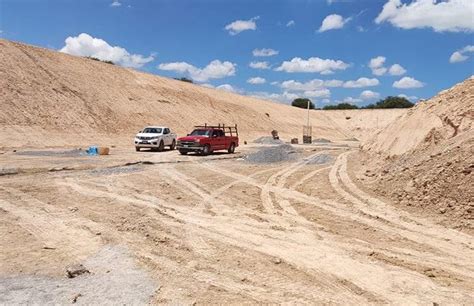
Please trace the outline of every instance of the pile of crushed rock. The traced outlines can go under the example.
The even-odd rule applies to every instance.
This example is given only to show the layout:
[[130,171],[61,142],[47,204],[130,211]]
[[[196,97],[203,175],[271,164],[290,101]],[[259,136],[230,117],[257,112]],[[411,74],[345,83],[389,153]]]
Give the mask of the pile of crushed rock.
[[245,156],[245,160],[251,163],[274,163],[293,160],[297,159],[299,155],[297,151],[295,150],[293,146],[286,144],[279,144],[281,145],[275,146],[262,148]]
[[278,139],[273,139],[273,137],[269,136],[263,136],[259,138],[258,138],[252,142],[259,144],[275,145],[284,144],[284,143],[282,140]]

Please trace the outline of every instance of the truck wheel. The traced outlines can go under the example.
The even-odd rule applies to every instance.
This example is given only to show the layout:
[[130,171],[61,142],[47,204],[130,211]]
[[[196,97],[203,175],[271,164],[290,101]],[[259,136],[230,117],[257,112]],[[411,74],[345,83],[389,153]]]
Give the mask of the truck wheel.
[[202,154],[202,155],[206,156],[204,155],[209,155],[211,152],[210,147],[209,145],[205,145],[203,149]]
[[182,155],[187,155],[188,151],[180,150],[179,149],[179,153]]
[[135,147],[137,153],[138,151],[139,153],[140,149],[139,147]]
[[174,150],[176,145],[176,144],[175,140],[173,140],[171,145],[170,146],[170,150]]
[[160,153],[161,152],[164,150],[164,145],[163,141],[160,141],[160,143],[157,149]]
[[235,151],[235,143],[231,143],[230,147],[228,149],[228,153],[233,154]]

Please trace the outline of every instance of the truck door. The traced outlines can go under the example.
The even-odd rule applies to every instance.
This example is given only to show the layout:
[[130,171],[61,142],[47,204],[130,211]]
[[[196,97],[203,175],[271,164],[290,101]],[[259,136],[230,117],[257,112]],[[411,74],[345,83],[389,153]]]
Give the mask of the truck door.
[[171,145],[171,136],[169,128],[165,128],[163,132],[164,143],[167,147],[167,145]]
[[217,130],[219,142],[219,149],[221,150],[226,148],[227,147],[226,143],[227,139],[226,140],[225,134],[223,130]]

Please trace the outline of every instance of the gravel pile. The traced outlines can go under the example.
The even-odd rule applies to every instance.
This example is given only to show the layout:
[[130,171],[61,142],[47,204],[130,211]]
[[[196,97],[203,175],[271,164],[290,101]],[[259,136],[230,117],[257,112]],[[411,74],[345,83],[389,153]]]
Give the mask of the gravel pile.
[[333,159],[333,157],[327,154],[322,154],[320,155],[316,155],[309,159],[306,159],[308,165],[321,164],[325,164],[331,162]]
[[16,152],[17,155],[30,156],[52,156],[65,157],[69,157],[86,156],[87,154],[88,153],[84,150],[78,149],[72,149],[74,150],[60,151],[45,150],[41,151],[24,151]]
[[284,144],[284,143],[282,140],[278,139],[273,139],[273,137],[269,136],[263,136],[253,141],[254,143],[263,144],[275,145]]
[[255,152],[251,153],[245,157],[245,160],[252,163],[273,163],[285,161],[293,160],[297,159],[298,155],[294,148],[291,145],[285,144],[279,145],[274,147],[270,147],[262,148]]

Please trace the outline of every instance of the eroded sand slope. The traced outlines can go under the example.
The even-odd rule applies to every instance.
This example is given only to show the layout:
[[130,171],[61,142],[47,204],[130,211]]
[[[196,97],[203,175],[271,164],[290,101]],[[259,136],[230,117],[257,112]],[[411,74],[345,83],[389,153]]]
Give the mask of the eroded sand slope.
[[[1,146],[8,147],[31,146],[63,146],[95,144],[129,144],[134,134],[146,124],[166,124],[182,135],[187,133],[195,124],[214,123],[238,124],[243,140],[251,141],[259,136],[268,135],[272,129],[277,129],[283,138],[302,137],[302,121],[306,119],[305,111],[286,105],[234,94],[140,72],[32,46],[0,40],[0,132]],[[346,120],[342,113],[317,111],[310,112],[315,137],[334,139],[358,138],[373,134],[377,129],[368,118],[377,113],[381,129],[405,111],[401,109],[377,112],[361,111],[350,112],[351,119]],[[356,124],[360,129],[353,128]]]
[[[442,92],[432,98],[420,103],[380,132],[363,147],[369,154],[367,164],[370,176],[375,178],[375,188],[379,194],[385,195],[406,209],[420,210],[426,214],[447,218],[447,223],[460,229],[473,232],[474,227],[474,79],[473,77]],[[374,155],[381,157],[378,164],[374,163]]]

